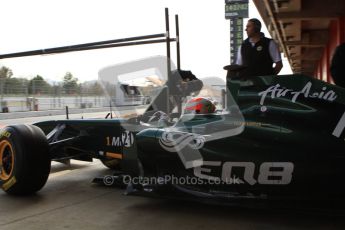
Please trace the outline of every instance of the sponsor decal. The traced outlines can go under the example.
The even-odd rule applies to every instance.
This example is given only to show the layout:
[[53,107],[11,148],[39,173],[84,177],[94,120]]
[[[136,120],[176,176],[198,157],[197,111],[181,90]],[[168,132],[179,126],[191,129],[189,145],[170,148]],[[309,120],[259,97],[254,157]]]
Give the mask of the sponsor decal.
[[106,137],[106,144],[107,146],[122,147],[130,147],[133,145],[134,141],[134,137],[133,133],[132,133],[128,131],[124,131],[120,136],[114,137]]
[[337,137],[339,138],[343,131],[345,127],[345,111],[342,116],[336,126],[332,134],[332,135]]
[[321,91],[317,92],[312,92],[311,87],[312,89],[312,84],[313,83],[309,82],[303,87],[303,89],[299,91],[293,91],[292,89],[288,89],[284,87],[282,87],[278,84],[271,86],[266,90],[259,93],[258,95],[261,96],[260,105],[264,105],[265,99],[268,97],[273,98],[271,99],[283,97],[290,95],[292,96],[291,102],[295,103],[298,99],[299,97],[312,98],[316,98],[332,102],[333,101],[337,98],[337,94],[332,90],[327,90],[327,87],[323,87]]
[[[221,161],[204,161],[202,166],[194,168],[194,175],[199,178],[205,179],[209,181],[217,181],[221,180],[227,184],[246,184],[253,185],[257,184],[270,185],[286,185],[290,184],[292,180],[292,176],[294,169],[294,164],[290,162],[263,162],[259,167],[259,173],[257,177],[254,176],[254,174],[256,167],[253,162],[226,162],[222,163]],[[240,168],[243,172],[241,176],[235,175],[232,172],[234,168]],[[211,172],[218,167],[222,173],[219,175],[215,175]]]

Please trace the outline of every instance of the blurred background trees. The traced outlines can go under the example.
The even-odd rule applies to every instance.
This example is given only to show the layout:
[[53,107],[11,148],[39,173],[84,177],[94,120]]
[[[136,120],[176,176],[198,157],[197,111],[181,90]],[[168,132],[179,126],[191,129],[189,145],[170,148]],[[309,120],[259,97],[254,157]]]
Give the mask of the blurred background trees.
[[3,66],[0,69],[0,94],[3,95],[52,95],[52,96],[63,95],[67,96],[70,95],[75,95],[79,94],[84,95],[93,95],[98,96],[103,95],[103,90],[101,86],[97,80],[79,83],[78,78],[74,77],[71,72],[66,72],[64,76],[61,79],[61,81],[50,81],[46,79],[41,75],[37,75],[31,79],[15,77],[13,71],[9,67]]

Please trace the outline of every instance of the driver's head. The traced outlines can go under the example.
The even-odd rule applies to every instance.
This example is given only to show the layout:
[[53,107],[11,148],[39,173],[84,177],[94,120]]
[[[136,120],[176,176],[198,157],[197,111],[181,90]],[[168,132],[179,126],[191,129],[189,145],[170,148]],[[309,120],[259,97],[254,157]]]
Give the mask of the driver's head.
[[194,98],[188,101],[185,108],[185,113],[204,114],[209,114],[214,113],[216,108],[214,104],[208,99],[201,97],[196,97],[198,98]]

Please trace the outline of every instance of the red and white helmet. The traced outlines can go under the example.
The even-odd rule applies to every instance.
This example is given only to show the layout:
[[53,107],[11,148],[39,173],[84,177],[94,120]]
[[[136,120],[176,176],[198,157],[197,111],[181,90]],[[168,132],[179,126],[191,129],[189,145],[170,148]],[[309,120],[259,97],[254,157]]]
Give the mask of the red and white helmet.
[[216,108],[212,101],[206,98],[200,97],[196,97],[198,98],[194,98],[188,101],[185,108],[185,113],[206,114],[214,113]]

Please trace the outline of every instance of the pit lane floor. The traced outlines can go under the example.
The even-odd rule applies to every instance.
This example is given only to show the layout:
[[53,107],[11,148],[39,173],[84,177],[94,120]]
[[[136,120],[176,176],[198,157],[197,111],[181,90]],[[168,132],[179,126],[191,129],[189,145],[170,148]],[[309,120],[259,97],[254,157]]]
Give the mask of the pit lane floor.
[[45,187],[36,195],[25,197],[12,197],[0,191],[0,230],[32,229],[36,230],[47,229],[80,229],[84,230],[91,229],[166,229],[195,229],[199,230],[204,229],[344,229],[345,224],[344,217],[283,211],[247,209],[236,207],[228,207],[200,204],[191,202],[175,201],[129,196],[125,196],[122,189],[97,185],[90,183],[94,177],[102,175],[110,175],[111,171],[107,169],[98,161],[91,163],[72,161],[71,167],[58,163],[53,163],[50,177]]
[[[24,197],[13,197],[0,190],[0,230],[23,229],[29,230],[62,229],[78,229],[82,230],[95,229],[134,229],[149,230],[162,229],[166,230],[173,229],[189,230],[216,229],[275,229],[345,229],[345,216],[319,213],[308,213],[292,210],[261,209],[219,206],[180,201],[173,201],[123,195],[123,189],[97,185],[91,183],[92,179],[99,176],[112,175],[111,171],[107,169],[97,160],[91,163],[72,161],[70,166],[53,162],[50,178],[44,188],[36,195]],[[20,119],[19,123],[28,123],[33,121],[30,117],[26,122]]]

